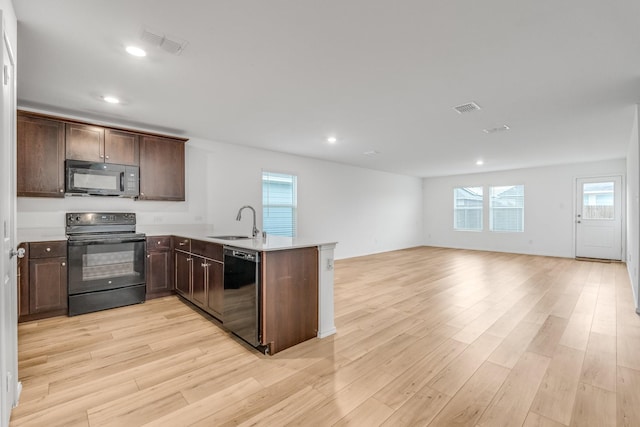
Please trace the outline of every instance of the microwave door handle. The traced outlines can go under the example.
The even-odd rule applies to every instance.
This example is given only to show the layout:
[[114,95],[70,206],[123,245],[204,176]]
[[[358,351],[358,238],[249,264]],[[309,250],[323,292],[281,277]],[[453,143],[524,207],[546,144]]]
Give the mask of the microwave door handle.
[[125,176],[125,172],[120,172],[120,191],[124,191],[125,190],[124,181]]

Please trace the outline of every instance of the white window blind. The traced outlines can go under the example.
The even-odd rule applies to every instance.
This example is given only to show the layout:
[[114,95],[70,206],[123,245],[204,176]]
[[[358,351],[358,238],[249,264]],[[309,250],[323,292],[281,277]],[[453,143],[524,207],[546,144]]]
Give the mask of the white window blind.
[[498,186],[490,187],[490,230],[504,232],[524,232],[524,185],[515,185],[513,186]]
[[296,235],[297,186],[297,177],[293,175],[269,172],[263,172],[262,177],[263,201],[263,230],[269,234],[292,237]]
[[454,189],[454,229],[465,231],[482,231],[483,223],[483,187],[459,187]]

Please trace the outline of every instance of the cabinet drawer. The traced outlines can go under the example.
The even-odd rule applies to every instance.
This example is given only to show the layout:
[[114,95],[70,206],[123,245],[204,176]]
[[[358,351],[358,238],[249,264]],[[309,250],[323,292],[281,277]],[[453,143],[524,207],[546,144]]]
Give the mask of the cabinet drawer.
[[191,239],[177,236],[172,236],[172,245],[174,249],[183,251],[187,252],[191,252]]
[[198,255],[215,260],[222,262],[223,260],[223,246],[219,244],[197,240],[191,240],[191,252]]
[[146,240],[147,247],[147,251],[162,250],[169,250],[171,247],[171,238],[168,236],[158,236],[150,237],[148,236]]
[[48,242],[38,242],[29,244],[29,254],[30,258],[66,257],[67,255],[66,245],[66,241],[50,241]]

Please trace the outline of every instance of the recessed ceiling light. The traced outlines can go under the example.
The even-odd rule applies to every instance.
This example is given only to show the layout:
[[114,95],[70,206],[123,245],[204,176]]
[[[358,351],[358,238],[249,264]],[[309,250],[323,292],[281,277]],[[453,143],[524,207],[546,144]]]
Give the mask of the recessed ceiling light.
[[337,138],[335,136],[331,136],[327,138],[327,142],[331,144],[335,144],[337,142]]
[[117,98],[112,96],[104,96],[103,99],[105,102],[113,104],[117,104],[121,101]]
[[146,56],[146,51],[145,51],[142,49],[135,46],[127,46],[126,49],[127,52],[132,55],[138,57],[142,57]]
[[484,163],[484,161],[482,160],[477,160],[476,163],[477,166],[482,166]]

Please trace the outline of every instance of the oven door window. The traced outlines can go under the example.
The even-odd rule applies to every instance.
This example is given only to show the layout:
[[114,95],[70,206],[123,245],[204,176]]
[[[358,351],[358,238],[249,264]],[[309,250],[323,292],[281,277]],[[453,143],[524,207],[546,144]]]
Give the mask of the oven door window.
[[75,294],[101,290],[105,290],[145,283],[145,241],[120,243],[101,243],[95,242],[80,242],[68,245],[68,259],[69,267],[68,272],[69,294]]

